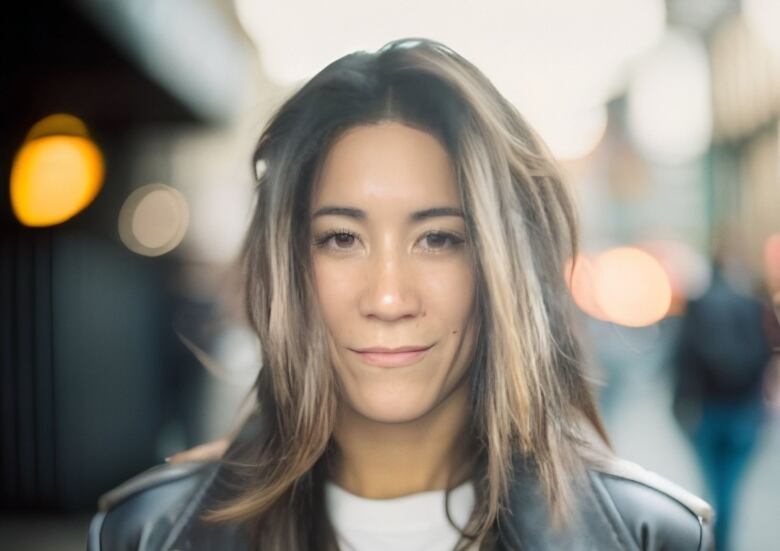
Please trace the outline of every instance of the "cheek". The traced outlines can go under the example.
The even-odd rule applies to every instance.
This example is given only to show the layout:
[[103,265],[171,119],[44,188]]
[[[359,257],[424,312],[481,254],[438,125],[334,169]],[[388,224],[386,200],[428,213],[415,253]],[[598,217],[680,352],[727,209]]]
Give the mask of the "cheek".
[[348,311],[353,307],[355,294],[358,282],[350,270],[345,270],[343,266],[338,266],[327,259],[320,259],[313,262],[314,279],[317,298],[321,313],[328,328],[331,333],[339,334],[343,332],[344,321],[348,318]]
[[442,315],[445,320],[463,321],[470,317],[473,309],[475,297],[475,278],[469,265],[459,263],[439,270],[425,270],[420,274],[419,281],[429,310],[434,310]]

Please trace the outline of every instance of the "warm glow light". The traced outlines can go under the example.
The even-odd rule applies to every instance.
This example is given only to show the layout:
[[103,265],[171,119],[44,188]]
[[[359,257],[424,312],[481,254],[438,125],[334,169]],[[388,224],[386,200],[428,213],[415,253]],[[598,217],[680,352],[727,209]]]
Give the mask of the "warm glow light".
[[581,310],[592,317],[597,319],[606,320],[606,316],[602,311],[596,300],[595,288],[597,276],[596,267],[592,261],[587,256],[580,254],[574,264],[574,268],[573,273],[571,258],[566,262],[565,271],[566,279],[574,301]]
[[780,234],[774,234],[767,239],[764,248],[765,275],[767,284],[772,293],[780,292]]
[[175,248],[182,241],[189,223],[189,208],[182,194],[173,188],[162,184],[151,184],[135,190],[127,199],[120,210],[119,223],[119,231],[121,239],[130,250],[145,256],[159,256]]
[[40,137],[60,135],[77,136],[85,138],[89,137],[88,129],[83,121],[77,117],[66,113],[57,113],[48,116],[34,124],[28,132],[25,141],[31,141]]
[[668,312],[671,302],[671,289],[668,277],[659,263],[649,254],[636,248],[623,247],[608,250],[596,258],[597,274],[595,285],[595,297],[600,309],[610,321],[630,327],[641,327],[651,325],[662,319]]
[[671,304],[668,314],[675,315],[682,314],[688,301],[700,297],[709,286],[711,277],[709,261],[704,256],[685,243],[671,240],[651,240],[639,244],[642,250],[652,255],[661,265],[668,277],[671,290]]
[[[19,221],[28,226],[48,226],[64,222],[77,214],[91,203],[101,188],[104,172],[102,156],[96,145],[86,137],[75,135],[45,135],[28,140],[16,155],[11,172],[10,192],[13,211]],[[38,136],[43,130],[38,124],[31,132],[30,136]],[[44,131],[51,132],[56,127],[49,125]]]

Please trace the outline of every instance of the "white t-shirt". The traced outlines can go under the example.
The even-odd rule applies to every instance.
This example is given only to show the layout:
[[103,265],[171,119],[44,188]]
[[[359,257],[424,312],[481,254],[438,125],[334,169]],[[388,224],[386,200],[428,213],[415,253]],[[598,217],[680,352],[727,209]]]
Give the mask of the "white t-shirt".
[[[445,510],[445,491],[428,491],[390,499],[367,499],[348,492],[330,481],[325,481],[325,505],[329,519],[336,533],[339,546],[342,551],[452,551],[461,536],[448,521]],[[452,520],[461,528],[465,527],[474,506],[475,496],[473,484],[469,480],[450,492],[449,509]]]

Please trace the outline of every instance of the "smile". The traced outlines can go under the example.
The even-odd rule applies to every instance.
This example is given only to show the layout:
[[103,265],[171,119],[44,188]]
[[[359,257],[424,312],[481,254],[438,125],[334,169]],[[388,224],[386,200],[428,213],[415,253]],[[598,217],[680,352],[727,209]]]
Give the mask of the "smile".
[[366,363],[380,367],[401,367],[410,365],[420,360],[433,345],[423,348],[417,348],[411,349],[407,347],[400,349],[387,351],[376,349],[354,350],[362,359]]

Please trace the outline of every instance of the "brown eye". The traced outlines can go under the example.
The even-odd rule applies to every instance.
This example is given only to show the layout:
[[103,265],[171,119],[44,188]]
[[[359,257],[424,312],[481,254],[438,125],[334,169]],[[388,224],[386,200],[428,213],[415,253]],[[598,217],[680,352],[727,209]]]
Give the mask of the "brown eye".
[[455,247],[463,243],[465,241],[456,235],[445,232],[430,232],[423,237],[423,241],[425,242],[426,248],[433,250],[443,250]]
[[445,245],[449,240],[448,236],[441,234],[430,234],[426,236],[428,246],[429,245],[432,248],[440,248]]
[[333,235],[334,243],[340,248],[347,248],[351,246],[354,242],[356,236],[346,233],[338,233]]
[[336,230],[326,232],[315,239],[314,244],[318,248],[335,251],[348,251],[354,247],[355,242],[358,238],[357,235],[349,231],[343,230]]

